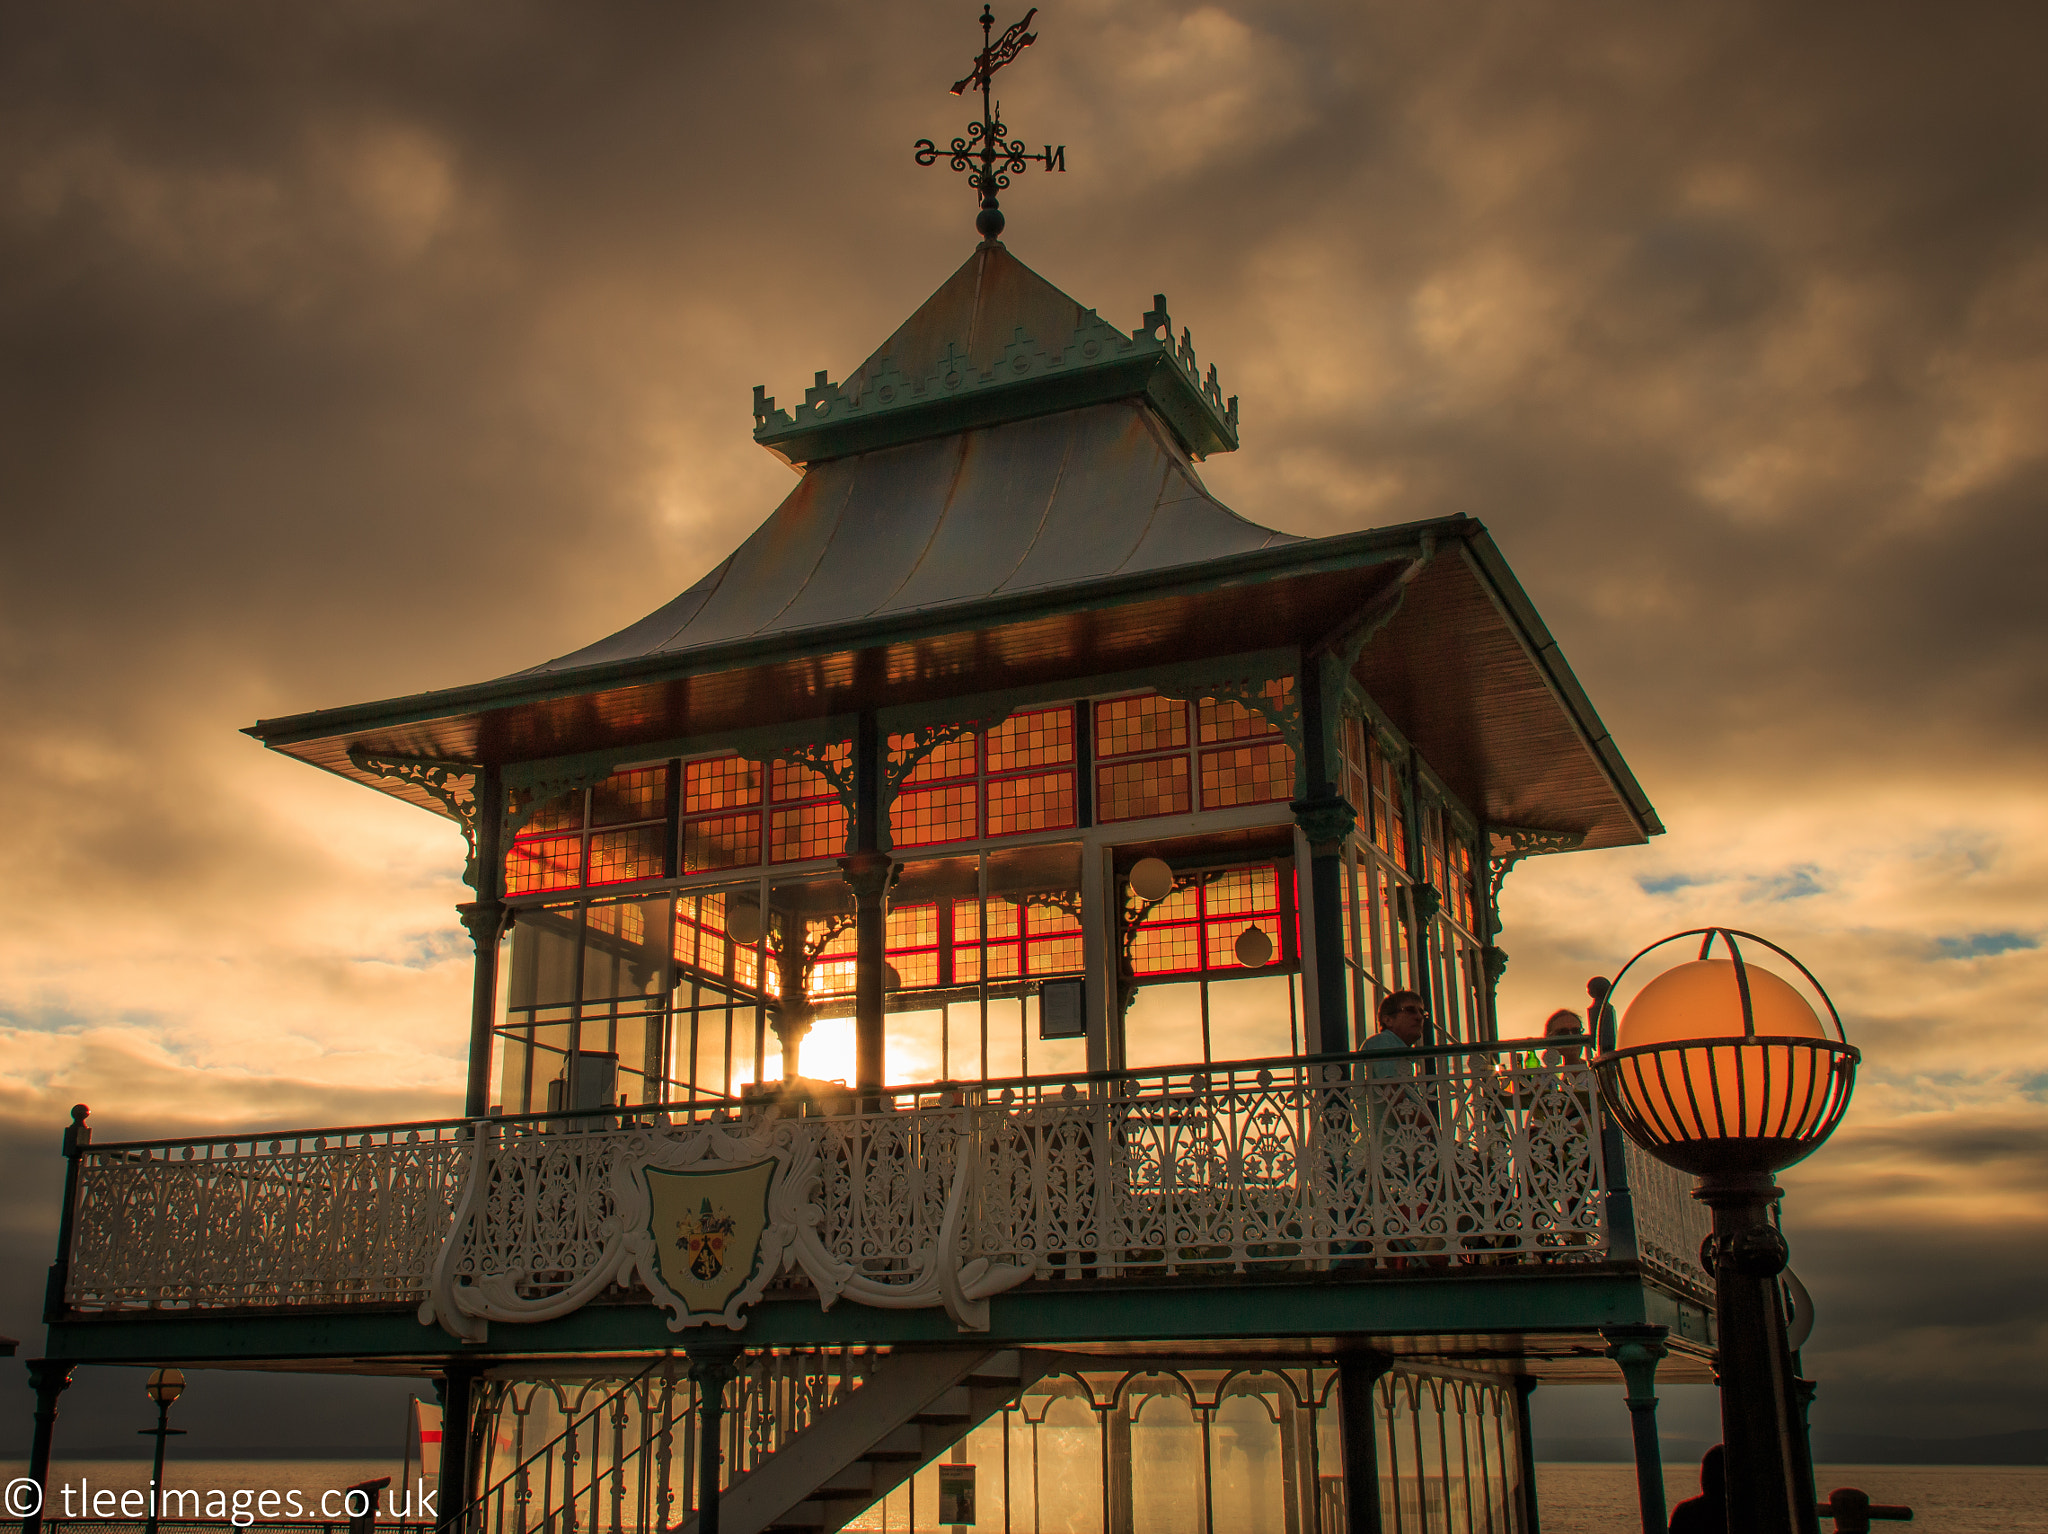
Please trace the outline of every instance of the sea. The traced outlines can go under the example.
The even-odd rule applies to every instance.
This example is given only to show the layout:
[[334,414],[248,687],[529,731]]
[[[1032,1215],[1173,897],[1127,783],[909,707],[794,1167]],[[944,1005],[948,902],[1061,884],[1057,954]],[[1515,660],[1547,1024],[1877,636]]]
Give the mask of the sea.
[[[2048,1534],[2048,1466],[1828,1466],[1816,1473],[1823,1494],[1839,1485],[1861,1488],[1876,1502],[1908,1506],[1915,1510],[1911,1526],[1921,1534]],[[1625,1464],[1542,1464],[1538,1470],[1542,1534],[1637,1534],[1640,1528],[1633,1469]],[[305,1506],[316,1507],[320,1494],[388,1475],[396,1486],[400,1468],[394,1460],[210,1460],[175,1460],[166,1478],[169,1485],[223,1491],[298,1491]],[[55,1466],[55,1483],[119,1490],[145,1487],[149,1464],[123,1460],[73,1460]],[[1697,1492],[1697,1467],[1671,1467],[1667,1471],[1667,1506]],[[19,1461],[0,1464],[0,1477],[10,1481],[24,1473]]]

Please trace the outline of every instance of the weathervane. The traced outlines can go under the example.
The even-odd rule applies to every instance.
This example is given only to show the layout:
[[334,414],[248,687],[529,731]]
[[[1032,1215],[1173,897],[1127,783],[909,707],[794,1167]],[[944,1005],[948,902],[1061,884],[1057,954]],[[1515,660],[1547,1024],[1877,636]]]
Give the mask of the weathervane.
[[951,87],[956,97],[977,85],[983,97],[983,120],[968,125],[965,135],[954,137],[949,150],[940,150],[930,138],[919,139],[913,148],[917,164],[928,167],[946,154],[953,171],[970,170],[969,186],[980,193],[980,209],[975,228],[992,243],[1004,229],[1005,221],[996,194],[1010,183],[1011,175],[1024,173],[1028,162],[1037,161],[1045,171],[1064,171],[1064,146],[1047,145],[1041,154],[1027,153],[1024,141],[1007,139],[1007,128],[999,118],[1000,104],[991,105],[991,77],[1037,39],[1035,34],[1026,31],[1036,13],[1035,6],[1019,21],[991,40],[993,13],[986,3],[981,20],[985,43],[969,75]]

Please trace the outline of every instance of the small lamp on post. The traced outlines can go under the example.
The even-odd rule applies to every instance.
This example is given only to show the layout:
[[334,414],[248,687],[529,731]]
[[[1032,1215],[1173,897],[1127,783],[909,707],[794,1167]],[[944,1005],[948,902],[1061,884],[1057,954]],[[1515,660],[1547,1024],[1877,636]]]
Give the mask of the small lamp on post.
[[167,1424],[169,1408],[183,1392],[185,1381],[181,1371],[174,1368],[159,1368],[152,1373],[146,1386],[146,1393],[157,1406],[158,1418],[155,1428],[139,1430],[141,1435],[154,1437],[156,1441],[145,1534],[157,1534],[165,1455],[166,1439],[170,1436],[182,1436],[185,1430],[170,1429]]
[[[1698,958],[1658,974],[1629,1002],[1615,1037],[1603,1008],[1602,1052],[1594,1059],[1604,1105],[1635,1143],[1660,1162],[1701,1179],[1694,1195],[1713,1210],[1713,1230],[1701,1258],[1714,1277],[1730,1528],[1761,1534],[1793,1534],[1816,1528],[1812,1487],[1797,1484],[1792,1436],[1798,1429],[1784,1312],[1775,1288],[1789,1254],[1769,1210],[1781,1196],[1773,1174],[1810,1154],[1830,1135],[1847,1107],[1860,1054],[1845,1041],[1839,1015],[1822,987],[1793,955],[1753,935],[1713,927],[1677,934],[1643,949],[1616,977],[1613,992],[1636,962],[1669,943],[1702,936]],[[1782,977],[1746,964],[1737,939],[1769,949],[1795,967],[1828,1010],[1833,1037],[1802,994]],[[1712,956],[1717,939],[1728,957]]]

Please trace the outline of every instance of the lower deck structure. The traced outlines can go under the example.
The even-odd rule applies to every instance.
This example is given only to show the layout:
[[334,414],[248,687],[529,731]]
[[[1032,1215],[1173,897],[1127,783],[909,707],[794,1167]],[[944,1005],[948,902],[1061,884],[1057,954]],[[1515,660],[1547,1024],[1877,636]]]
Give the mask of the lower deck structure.
[[1585,1064],[1490,1046],[1289,1061],[860,1093],[795,1086],[727,1113],[656,1107],[196,1140],[75,1145],[74,1214],[50,1352],[74,1363],[177,1363],[431,1376],[451,1409],[444,1493],[480,1534],[693,1528],[703,1500],[704,1391],[717,1386],[721,1529],[940,1527],[939,1500],[973,1490],[976,1526],[1023,1530],[1351,1530],[1344,1492],[1371,1465],[1384,1529],[1533,1529],[1526,1410],[1537,1382],[1615,1378],[1617,1348],[1661,1355],[1666,1379],[1710,1378],[1712,1282],[1695,1261],[1704,1216],[1677,1175],[1633,1153],[1607,1125]]

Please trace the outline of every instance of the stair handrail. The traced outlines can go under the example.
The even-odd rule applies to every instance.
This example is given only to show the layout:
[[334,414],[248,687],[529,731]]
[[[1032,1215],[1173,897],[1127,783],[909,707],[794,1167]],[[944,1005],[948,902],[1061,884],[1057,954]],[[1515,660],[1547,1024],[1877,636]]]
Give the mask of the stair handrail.
[[[526,1457],[497,1481],[482,1490],[465,1503],[455,1519],[455,1528],[466,1529],[476,1526],[471,1523],[472,1514],[480,1512],[489,1500],[538,1461],[548,1455],[587,1423],[645,1380],[658,1369],[672,1362],[674,1353],[665,1353],[652,1359],[641,1372],[623,1383],[583,1414],[570,1420],[560,1432]],[[573,1488],[564,1487],[565,1498],[573,1496]]]

